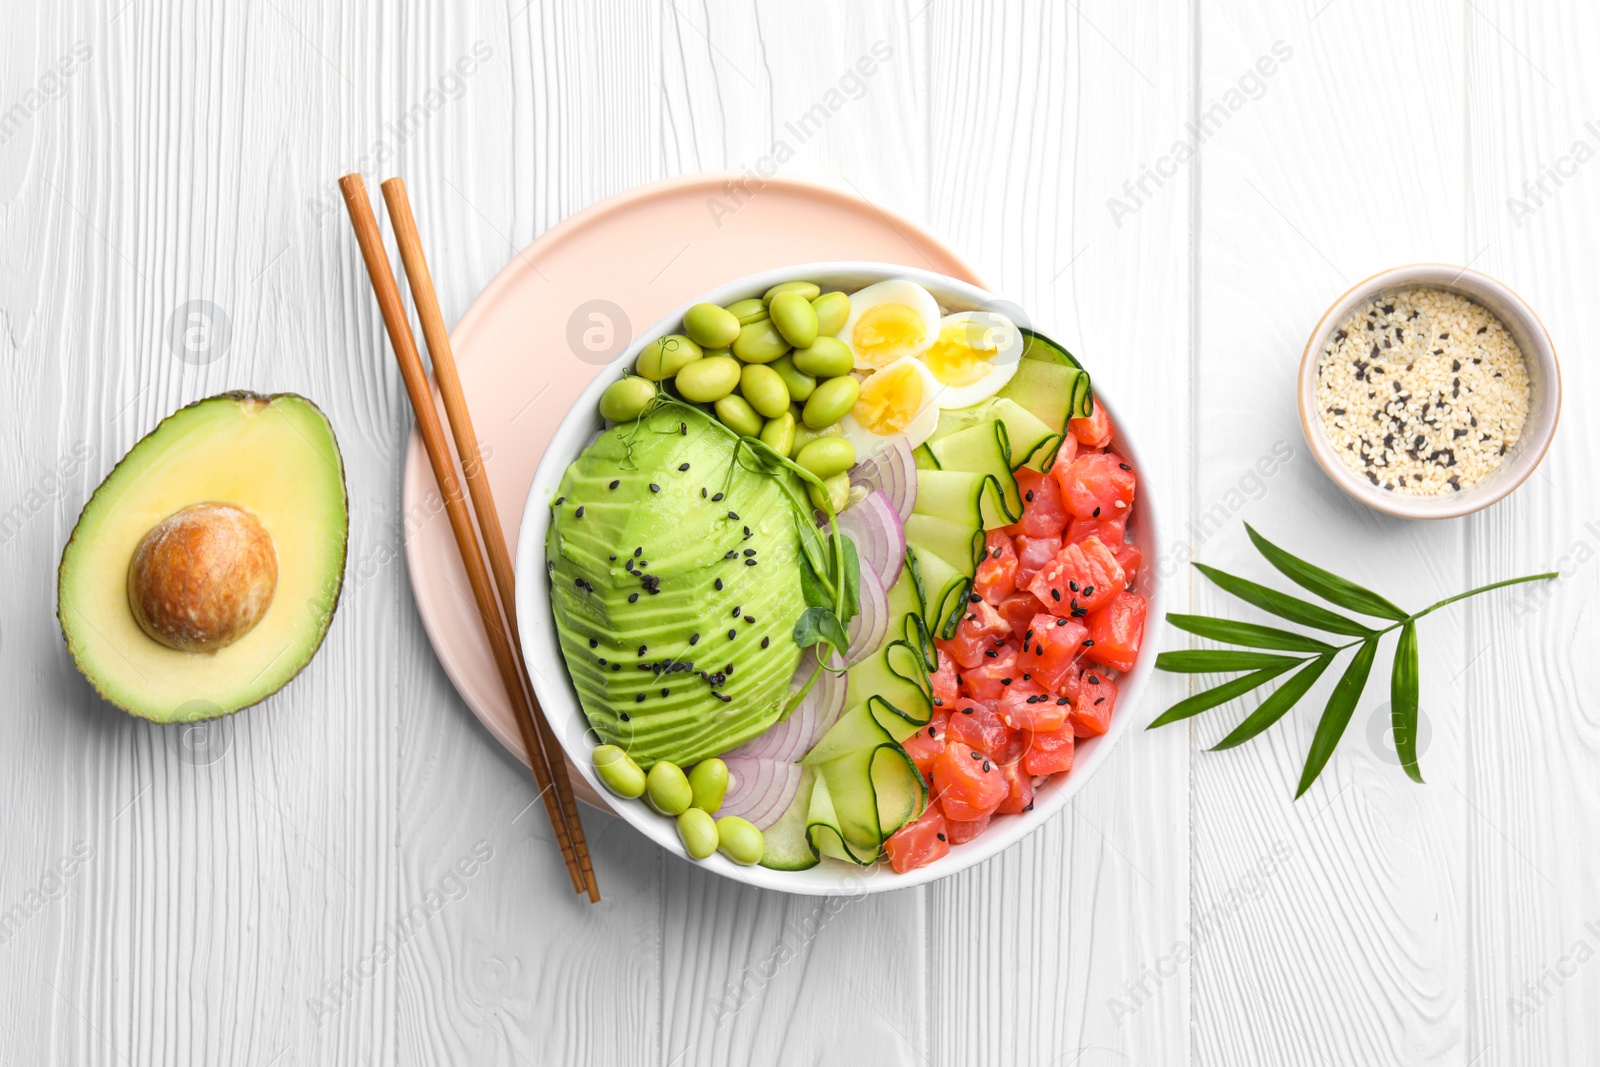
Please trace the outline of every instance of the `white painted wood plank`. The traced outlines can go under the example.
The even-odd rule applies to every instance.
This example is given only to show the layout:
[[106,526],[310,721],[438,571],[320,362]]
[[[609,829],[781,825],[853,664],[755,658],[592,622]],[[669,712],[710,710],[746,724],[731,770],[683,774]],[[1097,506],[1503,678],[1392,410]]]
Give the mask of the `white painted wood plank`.
[[[993,285],[1026,308],[1036,324],[1081,356],[1148,462],[1145,505],[1160,511],[1168,539],[1177,539],[1190,504],[1185,463],[1190,440],[1189,199],[1186,180],[1173,182],[1119,227],[1106,202],[1180,131],[1187,115],[1191,29],[1184,14],[1159,4],[997,5],[940,3],[928,9],[931,217]],[[1135,732],[1066,812],[1000,858],[928,889],[933,1063],[961,1063],[988,1056],[1006,1063],[1183,1063],[1190,1043],[1188,975],[1162,961],[1183,935],[1188,889],[1188,756],[1182,734]],[[1158,678],[1141,705],[1117,710],[1146,723],[1181,692],[1171,678]],[[1188,577],[1179,566],[1167,580],[1168,606],[1184,605]],[[1150,994],[1135,1005],[1125,987],[1142,981]]]
[[[1404,6],[1339,0],[1329,5],[1202,4],[1198,114],[1216,116],[1199,151],[1199,366],[1195,530],[1200,559],[1281,586],[1242,535],[1245,520],[1291,550],[1417,607],[1464,588],[1461,524],[1408,524],[1384,518],[1344,497],[1307,456],[1296,414],[1293,383],[1306,336],[1329,302],[1355,281],[1387,266],[1419,260],[1463,261],[1461,6],[1444,2]],[[1458,794],[1467,739],[1451,708],[1466,695],[1450,678],[1461,662],[1462,616],[1449,614],[1426,623],[1423,705],[1440,713],[1422,768],[1432,784],[1419,788],[1367,745],[1368,720],[1388,700],[1386,651],[1340,747],[1315,787],[1298,804],[1291,800],[1333,671],[1297,710],[1266,735],[1228,753],[1204,752],[1243,716],[1236,708],[1208,713],[1195,721],[1193,895],[1196,1062],[1462,1063],[1465,1022],[1460,943],[1470,902],[1462,894],[1463,831]],[[1260,615],[1205,586],[1196,601],[1204,612],[1258,619]]]
[[1517,289],[1542,317],[1563,360],[1564,411],[1556,441],[1540,472],[1505,503],[1467,523],[1468,554],[1463,580],[1475,584],[1509,575],[1556,569],[1561,581],[1469,609],[1465,645],[1472,659],[1462,681],[1470,698],[1461,708],[1459,728],[1472,736],[1457,801],[1465,830],[1465,890],[1474,907],[1464,937],[1467,1055],[1483,1062],[1590,1062],[1600,1055],[1600,1021],[1593,1009],[1600,983],[1591,959],[1600,948],[1594,865],[1574,842],[1592,839],[1600,822],[1600,791],[1591,772],[1600,738],[1592,697],[1600,683],[1595,656],[1600,522],[1592,492],[1599,379],[1586,353],[1596,339],[1592,285],[1597,225],[1595,155],[1599,150],[1600,81],[1583,45],[1600,27],[1593,6],[1554,7],[1473,2],[1466,16],[1470,174],[1466,241],[1477,267]]
[[[799,899],[751,890],[701,872],[689,864],[668,860],[662,870],[661,1063],[830,1063],[863,1057],[886,1064],[919,1064],[928,1053],[926,918],[920,890],[866,898]],[[665,96],[662,143],[668,171],[719,169],[752,172],[774,164],[779,174],[840,184],[896,211],[919,212],[925,197],[926,125],[919,89],[923,68],[921,29],[902,9],[864,5],[677,5],[668,6],[662,30],[662,78]],[[824,124],[805,119],[824,100],[830,116]],[[864,77],[856,64],[865,56],[873,73]]]

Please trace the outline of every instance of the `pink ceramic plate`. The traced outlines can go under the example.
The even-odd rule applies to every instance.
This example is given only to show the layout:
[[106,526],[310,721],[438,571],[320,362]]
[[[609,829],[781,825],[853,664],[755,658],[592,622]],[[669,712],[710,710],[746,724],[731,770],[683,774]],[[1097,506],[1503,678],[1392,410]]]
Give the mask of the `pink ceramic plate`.
[[[488,285],[452,332],[452,342],[508,545],[516,546],[526,495],[551,434],[584,388],[642,330],[685,301],[734,279],[790,264],[846,259],[904,264],[981,284],[955,253],[922,229],[863,200],[826,187],[777,178],[758,185],[736,174],[704,174],[652,183],[597,203],[552,228],[517,255]],[[526,761],[422,445],[413,432],[402,473],[405,550],[417,608],[435,652],[462,698],[501,744]],[[592,805],[603,804],[576,772],[573,787]]]

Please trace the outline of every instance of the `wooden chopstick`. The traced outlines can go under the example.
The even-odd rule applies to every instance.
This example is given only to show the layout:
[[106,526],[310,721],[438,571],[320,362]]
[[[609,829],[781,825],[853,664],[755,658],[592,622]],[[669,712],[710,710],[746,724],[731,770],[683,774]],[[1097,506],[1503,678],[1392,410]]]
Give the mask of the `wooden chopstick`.
[[558,798],[569,819],[569,826],[576,856],[592,899],[598,901],[598,890],[562,748],[535,695],[522,658],[516,610],[514,571],[454,359],[453,351],[403,180],[397,177],[382,182],[381,187],[434,370],[434,374],[466,478],[478,525],[510,634],[510,643],[533,714],[532,718],[548,761]]
[[444,497],[446,510],[501,679],[515,711],[521,737],[576,892],[588,891],[591,900],[598,900],[598,888],[587,882],[576,858],[572,837],[558,794],[554,791],[551,770],[538,740],[505,629],[471,523],[440,421],[382,240],[377,221],[360,174],[348,174],[338,181],[435,477]]

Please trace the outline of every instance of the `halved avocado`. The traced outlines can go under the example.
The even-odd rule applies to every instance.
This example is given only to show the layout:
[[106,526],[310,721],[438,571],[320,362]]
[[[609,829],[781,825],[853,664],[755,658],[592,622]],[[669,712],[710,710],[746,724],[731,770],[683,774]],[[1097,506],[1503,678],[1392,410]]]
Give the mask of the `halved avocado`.
[[299,395],[230,392],[196,402],[167,417],[125,455],[87,502],[62,555],[58,576],[58,618],[69,650],[80,671],[103,698],[134,715],[165,724],[213,718],[253,705],[279,690],[311,660],[327,632],[342,586],[349,520],[342,459],[329,422],[317,405]]

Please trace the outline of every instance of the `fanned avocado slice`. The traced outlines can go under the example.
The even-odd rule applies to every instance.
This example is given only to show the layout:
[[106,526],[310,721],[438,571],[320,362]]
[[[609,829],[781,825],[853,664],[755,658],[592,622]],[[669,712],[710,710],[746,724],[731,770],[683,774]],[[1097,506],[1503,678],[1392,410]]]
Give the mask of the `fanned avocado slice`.
[[348,512],[342,459],[329,422],[315,404],[299,395],[231,392],[198,401],[167,417],[124,456],[87,502],[63,551],[58,577],[58,619],[74,663],[102,697],[131,714],[164,724],[210,719],[253,705],[279,690],[311,660],[327,632],[341,591],[347,540]]
[[806,606],[801,585],[797,521],[810,521],[798,480],[786,470],[756,470],[749,451],[736,460],[736,435],[702,413],[682,406],[608,428],[567,468],[557,493],[546,543],[553,612],[566,665],[589,722],[603,742],[620,745],[645,767],[664,759],[686,766],[733,748],[768,729],[785,712],[790,681],[803,654],[792,638],[796,621]]

